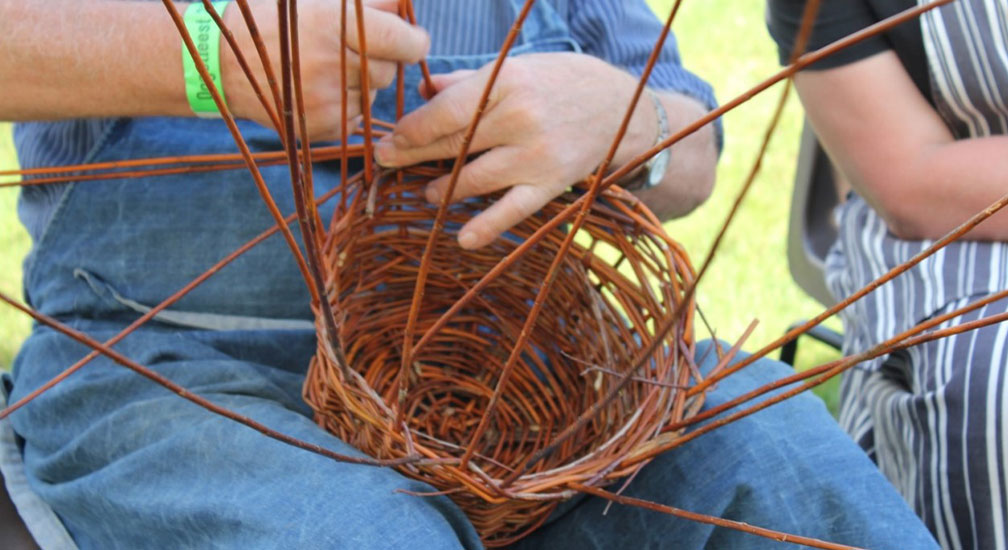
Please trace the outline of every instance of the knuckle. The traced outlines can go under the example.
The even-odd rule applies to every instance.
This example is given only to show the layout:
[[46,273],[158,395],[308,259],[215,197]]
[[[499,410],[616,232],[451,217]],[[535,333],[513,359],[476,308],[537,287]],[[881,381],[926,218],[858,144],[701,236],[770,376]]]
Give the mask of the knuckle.
[[510,221],[509,226],[522,220],[533,214],[539,209],[540,205],[536,198],[536,190],[530,186],[524,185],[513,188],[514,192],[508,194],[506,206],[506,216]]
[[501,117],[511,132],[518,133],[533,139],[546,133],[549,128],[550,112],[550,106],[546,105],[545,101],[534,93],[527,93],[523,91],[518,91],[509,97],[506,103],[506,116]]
[[445,152],[453,156],[458,155],[464,145],[465,139],[464,134],[457,132],[444,137],[444,141],[446,150]]
[[508,202],[503,210],[502,215],[497,224],[494,230],[498,232],[502,232],[524,220],[534,212],[534,210],[529,210],[525,201],[516,199]]
[[457,195],[466,196],[473,196],[482,195],[488,192],[487,190],[488,184],[486,171],[477,162],[466,166],[460,175]]
[[524,150],[524,154],[528,157],[525,162],[534,162],[546,168],[558,164],[562,164],[566,162],[565,156],[568,154],[569,144],[564,144],[557,140],[543,139],[533,141],[533,145]]
[[392,44],[397,40],[397,36],[388,25],[380,25],[373,28],[372,32],[374,36],[369,36],[376,44]]
[[[444,114],[447,123],[454,125],[459,125],[464,123],[470,118],[470,114],[463,103],[456,101],[451,101],[446,103],[444,109]],[[459,144],[462,140],[462,136],[458,136]]]
[[407,61],[411,62],[419,62],[430,51],[431,40],[429,34],[423,29],[419,27],[411,27],[411,29],[417,36],[416,40],[419,46],[414,51],[414,56]]

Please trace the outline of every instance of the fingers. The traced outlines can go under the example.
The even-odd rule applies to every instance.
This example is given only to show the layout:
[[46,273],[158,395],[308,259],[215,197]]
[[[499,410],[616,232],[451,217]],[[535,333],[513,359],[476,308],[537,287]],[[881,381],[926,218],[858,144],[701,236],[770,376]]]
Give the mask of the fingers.
[[[455,160],[463,146],[465,135],[465,126],[459,130],[424,146],[404,149],[397,146],[395,135],[388,135],[384,137],[376,144],[375,151],[376,159],[380,165],[390,168],[402,167],[435,160],[450,159]],[[489,149],[500,144],[500,136],[478,130],[468,149],[469,154],[475,154]]]
[[[390,148],[385,158],[394,165],[400,166],[433,159],[452,158],[457,154],[465,130],[468,126],[478,105],[483,87],[483,78],[465,78],[469,75],[459,75],[452,85],[447,85],[426,104],[402,118],[397,125],[389,145],[394,145],[394,150]],[[458,132],[459,137],[451,137]],[[443,137],[448,140],[439,142]]]
[[[487,194],[512,186],[520,175],[515,169],[518,153],[516,148],[504,146],[493,149],[471,161],[462,168],[451,199],[457,201],[465,198]],[[448,189],[451,175],[447,174],[432,181],[425,190],[427,200],[432,203],[439,203]]]
[[[429,48],[430,41],[426,31],[401,19],[396,12],[394,2],[391,11],[385,11],[385,2],[373,4],[368,2],[363,11],[363,16],[367,55],[369,59],[379,59],[393,62],[416,63],[425,57]],[[347,30],[347,39],[349,47],[358,53],[361,51],[360,38],[356,24],[350,24]]]
[[[464,225],[458,236],[460,246],[467,249],[479,248],[488,244],[505,231],[539,210],[552,199],[563,186],[551,184],[547,181],[539,180],[532,183],[518,183],[515,178],[522,178],[518,181],[533,181],[532,176],[515,167],[521,165],[521,149],[513,147],[500,147],[487,152],[462,168],[452,198],[453,202],[510,188],[507,193],[484,211]],[[450,174],[430,182],[426,189],[426,199],[433,203],[439,203],[448,189]]]
[[[387,61],[375,60],[369,60],[368,66],[369,86],[373,89],[378,89],[385,88],[391,85],[395,78],[397,69],[395,63]],[[353,82],[355,80],[359,83],[359,70],[357,78],[349,81]]]
[[398,8],[399,0],[363,0],[363,4],[368,7],[392,13],[398,13]]
[[[375,59],[368,59],[368,84],[373,89],[380,89],[388,87],[395,79],[397,71],[397,65],[393,62]],[[356,53],[348,52],[347,59],[346,84],[351,89],[361,87],[361,75],[360,58]],[[335,70],[326,74],[325,78],[331,80],[338,86],[338,65]]]
[[540,186],[523,184],[511,188],[502,198],[464,225],[459,232],[458,240],[461,247],[467,249],[474,249],[487,245],[508,229],[539,210],[552,199],[553,194],[548,188]]
[[474,75],[475,70],[459,70],[451,73],[431,75],[431,82],[433,85],[433,89],[428,89],[425,81],[421,81],[419,88],[419,92],[425,99],[429,101],[438,93],[448,87],[464,80]]

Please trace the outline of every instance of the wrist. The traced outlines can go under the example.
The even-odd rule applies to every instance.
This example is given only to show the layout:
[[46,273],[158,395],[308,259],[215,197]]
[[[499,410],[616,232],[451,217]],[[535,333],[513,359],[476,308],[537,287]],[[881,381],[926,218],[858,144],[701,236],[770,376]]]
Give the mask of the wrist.
[[[624,179],[623,188],[632,191],[637,191],[651,189],[659,186],[663,181],[668,168],[670,151],[667,147],[657,151],[644,163]],[[653,150],[668,138],[670,134],[669,121],[667,112],[663,102],[656,92],[646,87],[643,94],[647,96],[647,101],[653,108],[653,119],[657,124],[657,130],[653,142],[642,151],[642,153]],[[643,97],[639,103],[645,103]]]
[[[227,104],[232,114],[238,118],[252,119],[263,124],[269,124],[268,118],[234,52],[222,36],[220,55],[221,80],[227,95]],[[234,40],[267,97],[272,98],[258,50],[248,29],[240,6],[231,1],[222,16],[226,28],[231,30]],[[272,2],[253,1],[248,2],[248,7],[256,24],[256,28],[270,57],[273,71],[278,71],[279,52],[276,46],[279,42],[278,33],[276,4]]]
[[[646,87],[642,92],[633,112],[627,131],[614,156],[612,170],[623,166],[655,145],[661,134],[661,127],[655,105],[654,92]],[[627,98],[623,105],[629,104],[638,82],[636,77],[623,73],[625,77],[627,90],[623,95]],[[626,176],[624,181],[628,181],[641,175],[644,170],[643,165]],[[619,113],[620,121],[625,113],[625,109],[620,109]]]

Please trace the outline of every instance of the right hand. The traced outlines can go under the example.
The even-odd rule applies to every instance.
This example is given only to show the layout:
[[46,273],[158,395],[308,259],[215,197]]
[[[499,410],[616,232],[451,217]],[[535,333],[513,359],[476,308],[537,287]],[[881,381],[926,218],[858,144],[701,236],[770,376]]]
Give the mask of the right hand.
[[[341,124],[340,13],[340,0],[302,0],[298,5],[299,36],[301,75],[309,139],[314,140],[335,140],[340,138]],[[389,86],[395,78],[397,62],[416,63],[426,56],[429,46],[429,37],[424,30],[405,21],[397,16],[397,0],[365,0],[362,14],[365,30],[368,63],[369,105],[378,89]],[[269,127],[272,123],[227,44],[222,41],[221,50],[222,79],[228,106],[237,117],[247,118]],[[346,40],[347,44],[346,67],[348,94],[347,113],[352,131],[361,113],[360,37],[358,33],[355,4],[352,0],[342,0],[347,2]],[[225,25],[230,29],[266,95],[271,100],[266,76],[238,5],[229,4],[224,16]],[[276,1],[253,1],[250,6],[269,53],[274,72],[279,78],[280,60]]]

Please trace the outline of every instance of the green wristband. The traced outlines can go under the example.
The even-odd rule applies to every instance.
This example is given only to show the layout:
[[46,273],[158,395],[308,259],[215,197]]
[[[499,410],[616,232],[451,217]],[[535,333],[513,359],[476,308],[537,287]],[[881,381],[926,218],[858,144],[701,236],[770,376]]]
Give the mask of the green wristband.
[[[194,43],[199,56],[205,65],[213,83],[223,99],[224,95],[221,79],[220,66],[220,43],[221,31],[200,1],[188,5],[184,17],[185,25]],[[209,89],[196,68],[196,64],[183,42],[182,47],[183,71],[187,98],[191,108],[197,116],[205,118],[219,118],[220,114]],[[227,1],[212,2],[213,9],[219,14],[223,14]]]

